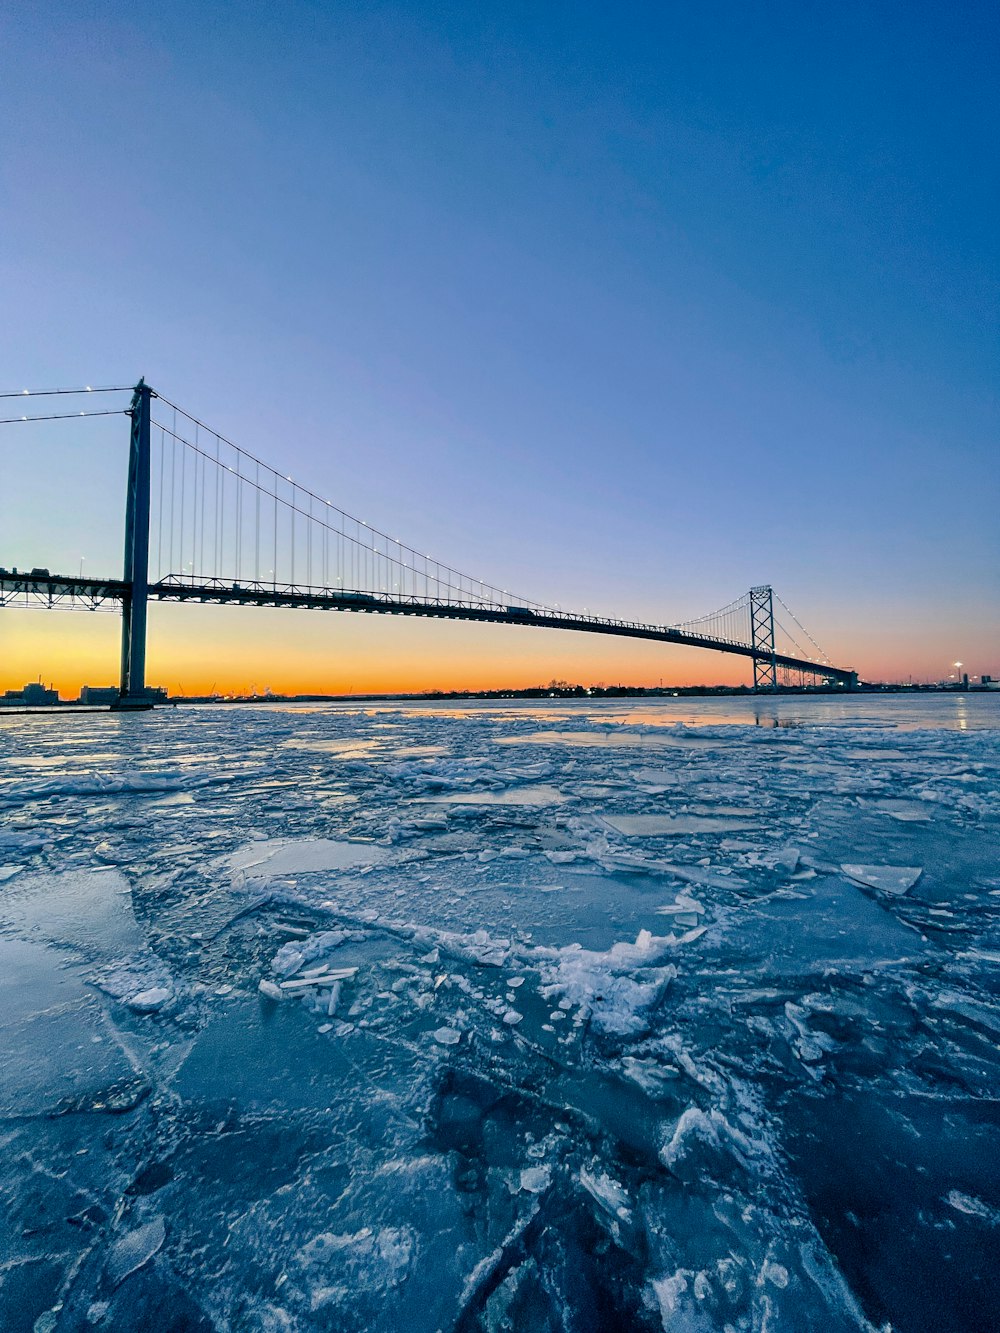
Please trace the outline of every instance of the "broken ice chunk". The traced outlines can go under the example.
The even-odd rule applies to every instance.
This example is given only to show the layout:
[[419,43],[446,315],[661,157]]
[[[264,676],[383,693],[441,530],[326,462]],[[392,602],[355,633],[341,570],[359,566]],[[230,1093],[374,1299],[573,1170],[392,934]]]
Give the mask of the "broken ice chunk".
[[685,928],[698,926],[705,909],[700,903],[684,894],[677,894],[674,903],[663,905],[656,909],[658,914],[671,916],[675,924]]
[[581,1167],[578,1180],[583,1187],[605,1211],[621,1220],[627,1220],[630,1215],[629,1198],[623,1187],[605,1172],[596,1171],[592,1173]]
[[930,822],[931,814],[923,803],[897,799],[884,799],[874,802],[876,808],[899,822]]
[[691,866],[662,862],[657,864],[657,870],[671,877],[690,883],[721,889],[745,887],[745,882],[734,876],[732,878],[728,868],[707,869],[699,866]]
[[758,1285],[768,1282],[780,1289],[786,1288],[789,1280],[788,1271],[784,1266],[765,1259],[760,1271]]
[[114,1287],[118,1286],[131,1274],[146,1264],[162,1246],[165,1238],[165,1228],[163,1219],[159,1217],[123,1236],[111,1247],[106,1266],[107,1276]]
[[547,1166],[541,1165],[522,1169],[520,1173],[520,1187],[522,1191],[533,1194],[541,1193],[549,1183],[551,1172]]
[[127,1004],[134,1010],[141,1013],[150,1013],[158,1011],[172,997],[172,991],[163,987],[154,987],[142,991],[128,999]]
[[[674,1126],[670,1137],[660,1151],[660,1159],[667,1169],[682,1179],[693,1179],[700,1175],[704,1166],[703,1154],[706,1150],[711,1153],[729,1156],[742,1166],[755,1152],[755,1142],[730,1123],[722,1112],[713,1107],[707,1112],[696,1106],[690,1106],[681,1115]],[[693,1164],[686,1161],[693,1154],[695,1158]]]
[[909,891],[922,875],[922,867],[904,867],[877,865],[843,864],[842,869],[844,874],[857,883],[899,897]]
[[278,985],[266,979],[260,979],[258,986],[259,992],[266,997],[274,1001],[280,1001],[284,998],[284,994]]
[[666,1069],[654,1061],[627,1056],[622,1059],[622,1072],[653,1098],[662,1095],[678,1076],[678,1070],[670,1068]]
[[675,936],[655,937],[646,929],[641,929],[634,944],[619,942],[603,953],[585,950],[577,943],[560,949],[540,948],[536,954],[542,963],[542,998],[551,1000],[560,995],[559,1009],[582,1006],[582,1018],[591,1017],[597,1029],[622,1034],[638,1032],[646,1023],[643,1013],[655,1007],[669,983],[677,974],[674,966],[663,966],[664,955],[681,943]]
[[442,1027],[435,1030],[432,1035],[435,1041],[442,1045],[449,1046],[456,1046],[461,1040],[461,1033],[455,1029],[450,1027]]
[[298,993],[316,987],[325,987],[337,982],[354,977],[359,968],[355,967],[331,968],[324,967],[310,975],[306,974],[300,977],[280,982],[280,988],[284,991],[291,993]]
[[808,1026],[808,1011],[803,1007],[788,1000],[784,1007],[787,1024],[787,1032],[792,1050],[803,1062],[812,1063],[819,1061],[823,1058],[824,1053],[835,1048],[836,1043],[829,1035],[821,1030],[814,1032]]
[[510,1007],[503,1015],[502,1020],[505,1025],[513,1026],[519,1024],[523,1019],[524,1015]]
[[992,1208],[977,1197],[960,1192],[956,1189],[952,1189],[945,1198],[945,1202],[951,1207],[960,1212],[969,1216],[975,1217],[992,1225],[1000,1224],[1000,1209]]
[[235,881],[239,878],[269,880],[284,875],[348,870],[371,865],[385,860],[390,854],[383,849],[366,844],[320,838],[276,838],[251,842],[221,860],[220,864],[230,871]]

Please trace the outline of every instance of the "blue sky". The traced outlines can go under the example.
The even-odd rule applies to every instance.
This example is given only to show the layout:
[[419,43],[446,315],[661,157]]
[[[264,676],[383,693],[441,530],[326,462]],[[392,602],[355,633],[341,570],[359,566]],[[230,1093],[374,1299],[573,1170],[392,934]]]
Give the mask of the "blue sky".
[[[140,375],[254,452],[334,495],[344,507],[475,574],[562,605],[671,621],[709,610],[770,580],[832,655],[872,674],[938,674],[953,657],[1000,670],[998,217],[997,11],[990,5],[302,4],[277,5],[7,5],[0,17],[0,288],[6,313],[0,333],[4,387],[128,381]],[[61,423],[1,442],[0,563],[75,563],[112,571],[118,564],[124,432],[118,422],[82,437]],[[435,638],[421,630],[410,648],[433,658]]]

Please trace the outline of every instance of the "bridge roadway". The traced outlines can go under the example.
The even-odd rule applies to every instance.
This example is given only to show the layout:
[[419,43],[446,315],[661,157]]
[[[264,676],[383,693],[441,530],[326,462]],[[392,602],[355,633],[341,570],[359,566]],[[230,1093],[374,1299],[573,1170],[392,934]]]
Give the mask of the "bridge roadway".
[[[509,606],[484,602],[461,602],[255,581],[236,582],[219,579],[195,579],[173,576],[149,585],[148,597],[165,601],[266,606],[420,616],[580,631],[656,641],[720,651],[769,662],[771,654],[745,643],[664,626],[527,607]],[[124,601],[130,589],[127,581],[56,575],[41,571],[26,573],[0,569],[0,606],[12,604],[52,607],[69,602],[92,609]],[[849,687],[857,681],[854,671],[807,659],[775,653],[774,664],[827,679]]]

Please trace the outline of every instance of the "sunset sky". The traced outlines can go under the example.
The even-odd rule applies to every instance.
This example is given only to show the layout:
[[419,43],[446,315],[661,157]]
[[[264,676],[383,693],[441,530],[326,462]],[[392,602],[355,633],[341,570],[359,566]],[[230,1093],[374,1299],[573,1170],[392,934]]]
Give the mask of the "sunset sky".
[[[996,7],[983,4],[570,4],[284,3],[280,5],[13,3],[0,9],[0,389],[148,382],[234,441],[379,527],[478,577],[561,607],[664,623],[695,617],[770,581],[835,662],[871,678],[945,678],[955,667],[1000,675],[1000,248]],[[561,632],[303,612],[152,606],[148,679],[177,690],[375,691],[529,685],[555,678],[640,684],[747,681],[744,659]],[[0,565],[120,576],[128,426],[125,417],[0,427]],[[117,617],[1,609],[0,691],[40,677],[66,692],[117,679]]]

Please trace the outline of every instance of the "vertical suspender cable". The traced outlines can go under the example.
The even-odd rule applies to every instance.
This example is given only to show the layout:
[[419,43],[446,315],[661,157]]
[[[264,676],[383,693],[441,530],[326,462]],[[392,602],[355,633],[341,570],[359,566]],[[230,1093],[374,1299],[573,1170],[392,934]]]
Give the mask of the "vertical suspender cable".
[[[204,456],[199,452],[201,460],[201,481],[199,490],[200,506],[199,542],[197,558],[198,574],[203,577],[204,571],[205,507],[206,479],[206,465],[207,461]],[[198,425],[196,422],[195,428],[196,444],[199,444]]]
[[236,545],[236,563],[235,578],[238,583],[242,578],[242,502],[243,492],[241,472],[241,458],[239,452],[236,452]]
[[186,465],[187,449],[183,444],[180,451],[181,459],[180,515],[179,529],[178,558],[181,567],[180,572],[183,577],[184,571],[184,545],[186,482]]
[[224,518],[224,468],[221,461],[221,453],[222,447],[221,438],[216,436],[216,529],[215,533],[216,551],[216,577],[221,580],[224,574],[223,538]]
[[162,426],[160,432],[160,453],[159,484],[157,500],[158,526],[157,559],[157,577],[162,579],[163,573],[162,554],[163,530],[164,478],[165,444],[165,436]]
[[219,538],[220,552],[220,578],[226,579],[225,543],[225,495],[226,465],[221,465],[219,470],[220,474],[220,534]]
[[170,574],[174,573],[173,545],[174,523],[175,476],[176,468],[176,439],[171,437],[170,489],[169,524],[169,558]]

